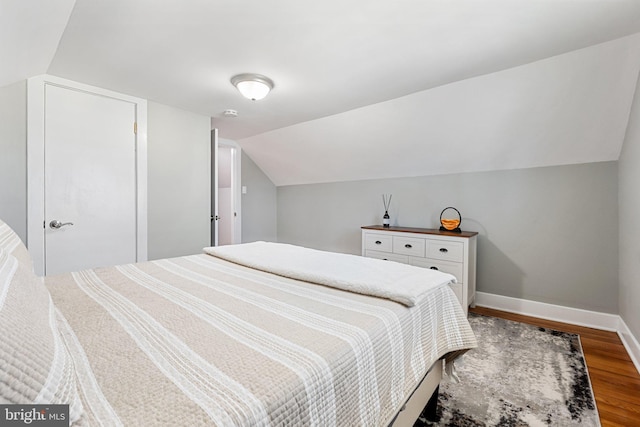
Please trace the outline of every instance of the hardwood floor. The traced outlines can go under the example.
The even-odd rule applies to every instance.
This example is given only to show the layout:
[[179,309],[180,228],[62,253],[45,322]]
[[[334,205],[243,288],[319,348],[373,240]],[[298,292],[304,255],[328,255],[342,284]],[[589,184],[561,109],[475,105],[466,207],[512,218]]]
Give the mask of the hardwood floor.
[[469,310],[475,313],[512,320],[561,331],[579,334],[583,349],[601,423],[603,427],[625,427],[640,426],[640,375],[633,364],[617,333],[578,326],[531,317],[481,307],[477,307]]

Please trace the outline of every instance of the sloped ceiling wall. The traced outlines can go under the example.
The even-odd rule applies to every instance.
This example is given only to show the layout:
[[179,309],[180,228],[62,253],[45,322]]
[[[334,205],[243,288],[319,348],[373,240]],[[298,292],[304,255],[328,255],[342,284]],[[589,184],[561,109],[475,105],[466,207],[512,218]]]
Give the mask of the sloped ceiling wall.
[[268,132],[237,141],[277,186],[394,177],[422,176],[448,173],[511,169],[617,160],[622,146],[640,67],[640,34],[630,36],[507,70],[449,84],[396,99]]
[[[255,7],[251,1],[189,0],[161,5],[143,0],[7,0],[0,3],[0,87],[44,72],[211,116],[222,137],[235,140],[276,185],[281,185],[437,174],[617,160],[626,126],[640,61],[640,2],[630,0],[585,2],[533,0],[515,3],[508,0],[483,1],[372,3],[361,0],[326,0],[310,9],[293,0],[278,0]],[[276,89],[263,103],[242,100],[228,80],[233,73],[249,71],[264,72],[276,80]],[[239,108],[239,118],[220,119],[224,108]]]
[[0,87],[37,75],[46,73],[54,56],[74,6],[76,0],[1,0],[0,5],[0,67]]
[[[302,1],[296,0],[186,0],[161,2],[146,0],[76,0],[73,11],[47,73],[128,94],[213,117],[222,137],[235,140],[251,137],[268,131],[386,101],[453,82],[502,70],[627,36],[640,32],[640,0],[403,0],[391,1],[345,0]],[[233,74],[255,72],[269,76],[276,83],[272,94],[261,103],[243,99],[229,82]],[[232,119],[222,116],[224,109],[237,109],[240,115]]]

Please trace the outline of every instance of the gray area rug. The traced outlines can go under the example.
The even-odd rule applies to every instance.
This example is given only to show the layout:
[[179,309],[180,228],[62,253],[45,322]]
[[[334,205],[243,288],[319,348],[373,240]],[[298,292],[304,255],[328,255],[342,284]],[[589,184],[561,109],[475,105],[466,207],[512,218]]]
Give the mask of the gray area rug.
[[456,361],[456,367],[460,382],[456,384],[446,375],[441,383],[438,406],[439,421],[433,425],[421,417],[414,426],[515,426],[519,427],[532,426],[600,426],[599,419],[578,335],[555,331],[521,323],[470,313],[469,321],[478,339],[479,347],[468,352]]

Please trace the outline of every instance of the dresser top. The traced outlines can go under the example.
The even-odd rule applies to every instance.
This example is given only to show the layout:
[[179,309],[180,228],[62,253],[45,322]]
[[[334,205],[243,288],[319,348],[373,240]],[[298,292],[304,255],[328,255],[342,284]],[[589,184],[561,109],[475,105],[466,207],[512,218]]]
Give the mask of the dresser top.
[[402,232],[422,234],[438,235],[460,237],[465,237],[467,238],[472,237],[478,234],[477,232],[463,231],[459,233],[450,231],[442,231],[438,229],[415,228],[411,227],[402,227],[396,226],[384,227],[381,225],[370,225],[368,226],[362,226],[361,229],[366,229],[380,231]]

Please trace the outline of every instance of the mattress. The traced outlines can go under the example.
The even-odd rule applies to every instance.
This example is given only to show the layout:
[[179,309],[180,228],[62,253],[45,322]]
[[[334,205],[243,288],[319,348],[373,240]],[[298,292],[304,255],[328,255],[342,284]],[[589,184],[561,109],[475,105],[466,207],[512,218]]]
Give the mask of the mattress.
[[78,425],[179,425],[260,426],[265,425],[372,426],[387,425],[432,365],[446,355],[476,346],[475,339],[452,289],[445,285],[435,287],[411,307],[386,299],[347,291],[273,274],[204,254],[48,276],[45,282],[54,303],[55,321],[73,364],[82,412]]

